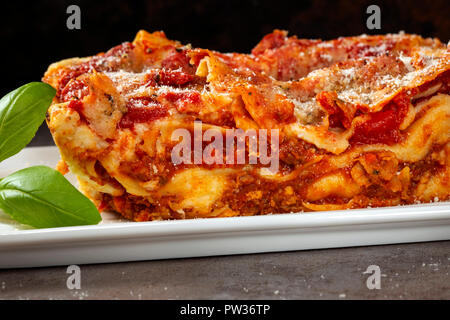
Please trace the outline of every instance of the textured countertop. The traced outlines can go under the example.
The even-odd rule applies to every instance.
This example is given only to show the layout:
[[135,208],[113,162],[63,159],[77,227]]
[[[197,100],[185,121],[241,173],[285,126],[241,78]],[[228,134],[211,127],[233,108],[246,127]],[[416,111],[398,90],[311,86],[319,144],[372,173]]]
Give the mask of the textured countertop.
[[[67,267],[59,267],[0,270],[0,299],[450,299],[450,241],[320,250],[183,259],[90,265],[80,265],[81,289],[68,289],[66,283],[70,274],[66,273]],[[364,273],[371,264],[380,267],[381,279],[380,289],[369,290],[366,284],[367,279],[370,275]],[[48,145],[52,141],[45,127],[40,129],[31,145]]]
[[[68,267],[60,267],[0,270],[0,299],[450,299],[450,241],[424,243],[290,252],[216,257],[90,265],[80,265],[81,288],[69,290],[65,284],[70,275],[66,273]],[[381,289],[369,290],[366,285],[367,275],[363,273],[369,265],[378,265],[381,270]]]

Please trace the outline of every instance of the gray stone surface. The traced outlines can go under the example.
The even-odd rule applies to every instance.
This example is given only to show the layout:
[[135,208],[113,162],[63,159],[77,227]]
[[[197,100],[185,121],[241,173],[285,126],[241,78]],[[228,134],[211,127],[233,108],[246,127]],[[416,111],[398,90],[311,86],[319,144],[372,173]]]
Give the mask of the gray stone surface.
[[[0,270],[0,299],[450,299],[450,241],[424,243],[305,251],[185,259],[90,265],[81,265],[81,289],[68,290],[66,284],[67,278],[66,267]],[[381,289],[369,290],[366,285],[368,275],[363,273],[369,265],[378,265],[381,270]]]

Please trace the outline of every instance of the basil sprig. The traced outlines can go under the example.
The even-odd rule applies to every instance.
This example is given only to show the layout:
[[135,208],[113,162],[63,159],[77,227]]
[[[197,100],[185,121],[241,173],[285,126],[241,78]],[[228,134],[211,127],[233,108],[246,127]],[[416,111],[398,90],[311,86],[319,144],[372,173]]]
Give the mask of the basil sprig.
[[[93,203],[66,180],[62,174],[55,170],[44,166],[34,166],[16,172],[6,177],[0,179],[0,208],[18,222],[38,228],[44,228],[96,224],[101,220],[101,216]],[[34,82],[25,85],[4,96],[0,101],[0,162],[17,153],[29,143],[44,120],[48,108],[56,92],[51,86],[40,82]]]
[[21,150],[31,141],[39,127],[44,121],[46,112],[56,92],[50,85],[40,82],[32,82],[21,87],[5,95],[0,101],[0,162],[12,156]]
[[11,216],[16,221],[39,228],[71,226],[90,224],[97,224],[101,219],[94,204],[76,189],[71,184],[62,174],[55,170],[44,166],[34,166],[16,172],[1,180],[0,183],[0,208]]

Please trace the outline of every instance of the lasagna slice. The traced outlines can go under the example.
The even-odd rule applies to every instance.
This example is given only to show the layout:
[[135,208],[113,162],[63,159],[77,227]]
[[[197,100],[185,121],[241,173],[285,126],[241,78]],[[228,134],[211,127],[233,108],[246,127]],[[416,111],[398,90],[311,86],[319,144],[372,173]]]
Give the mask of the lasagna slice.
[[[127,42],[95,56],[64,60],[51,65],[42,80],[57,89],[57,96],[48,111],[47,122],[62,158],[59,168],[63,173],[69,170],[77,176],[82,190],[102,210],[115,210],[125,217],[137,221],[247,215],[388,206],[450,200],[450,48],[437,40],[402,33],[374,36],[347,37],[329,41],[299,39],[287,36],[287,32],[276,30],[263,38],[250,54],[226,53],[193,47],[167,39],[163,32],[139,32],[132,43]],[[246,160],[276,151],[278,161],[277,170],[270,170],[267,163],[246,161],[238,163],[228,160],[238,155],[219,151],[229,157],[225,161],[174,161],[172,155],[180,140],[174,139],[174,133],[181,130],[195,136],[198,122],[201,138],[211,129],[221,133],[235,129],[277,132],[277,150],[250,150],[250,139],[244,140],[244,155]],[[204,151],[209,142],[200,139],[200,145]],[[189,160],[199,155],[194,154],[183,154]],[[219,154],[217,147],[212,156]]]

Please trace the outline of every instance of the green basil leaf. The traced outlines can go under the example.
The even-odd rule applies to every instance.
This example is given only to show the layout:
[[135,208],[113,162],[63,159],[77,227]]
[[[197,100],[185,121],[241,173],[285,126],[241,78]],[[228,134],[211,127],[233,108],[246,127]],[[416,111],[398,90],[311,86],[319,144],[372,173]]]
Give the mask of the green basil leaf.
[[5,95],[0,101],[0,162],[16,154],[30,142],[36,133],[39,127],[44,121],[46,112],[56,93],[55,89],[49,85],[41,82],[32,82],[21,87]]
[[16,172],[4,178],[0,182],[0,208],[18,222],[38,228],[45,228],[96,224],[102,219],[94,204],[74,187],[70,183],[62,174],[55,170],[44,166],[34,166]]

